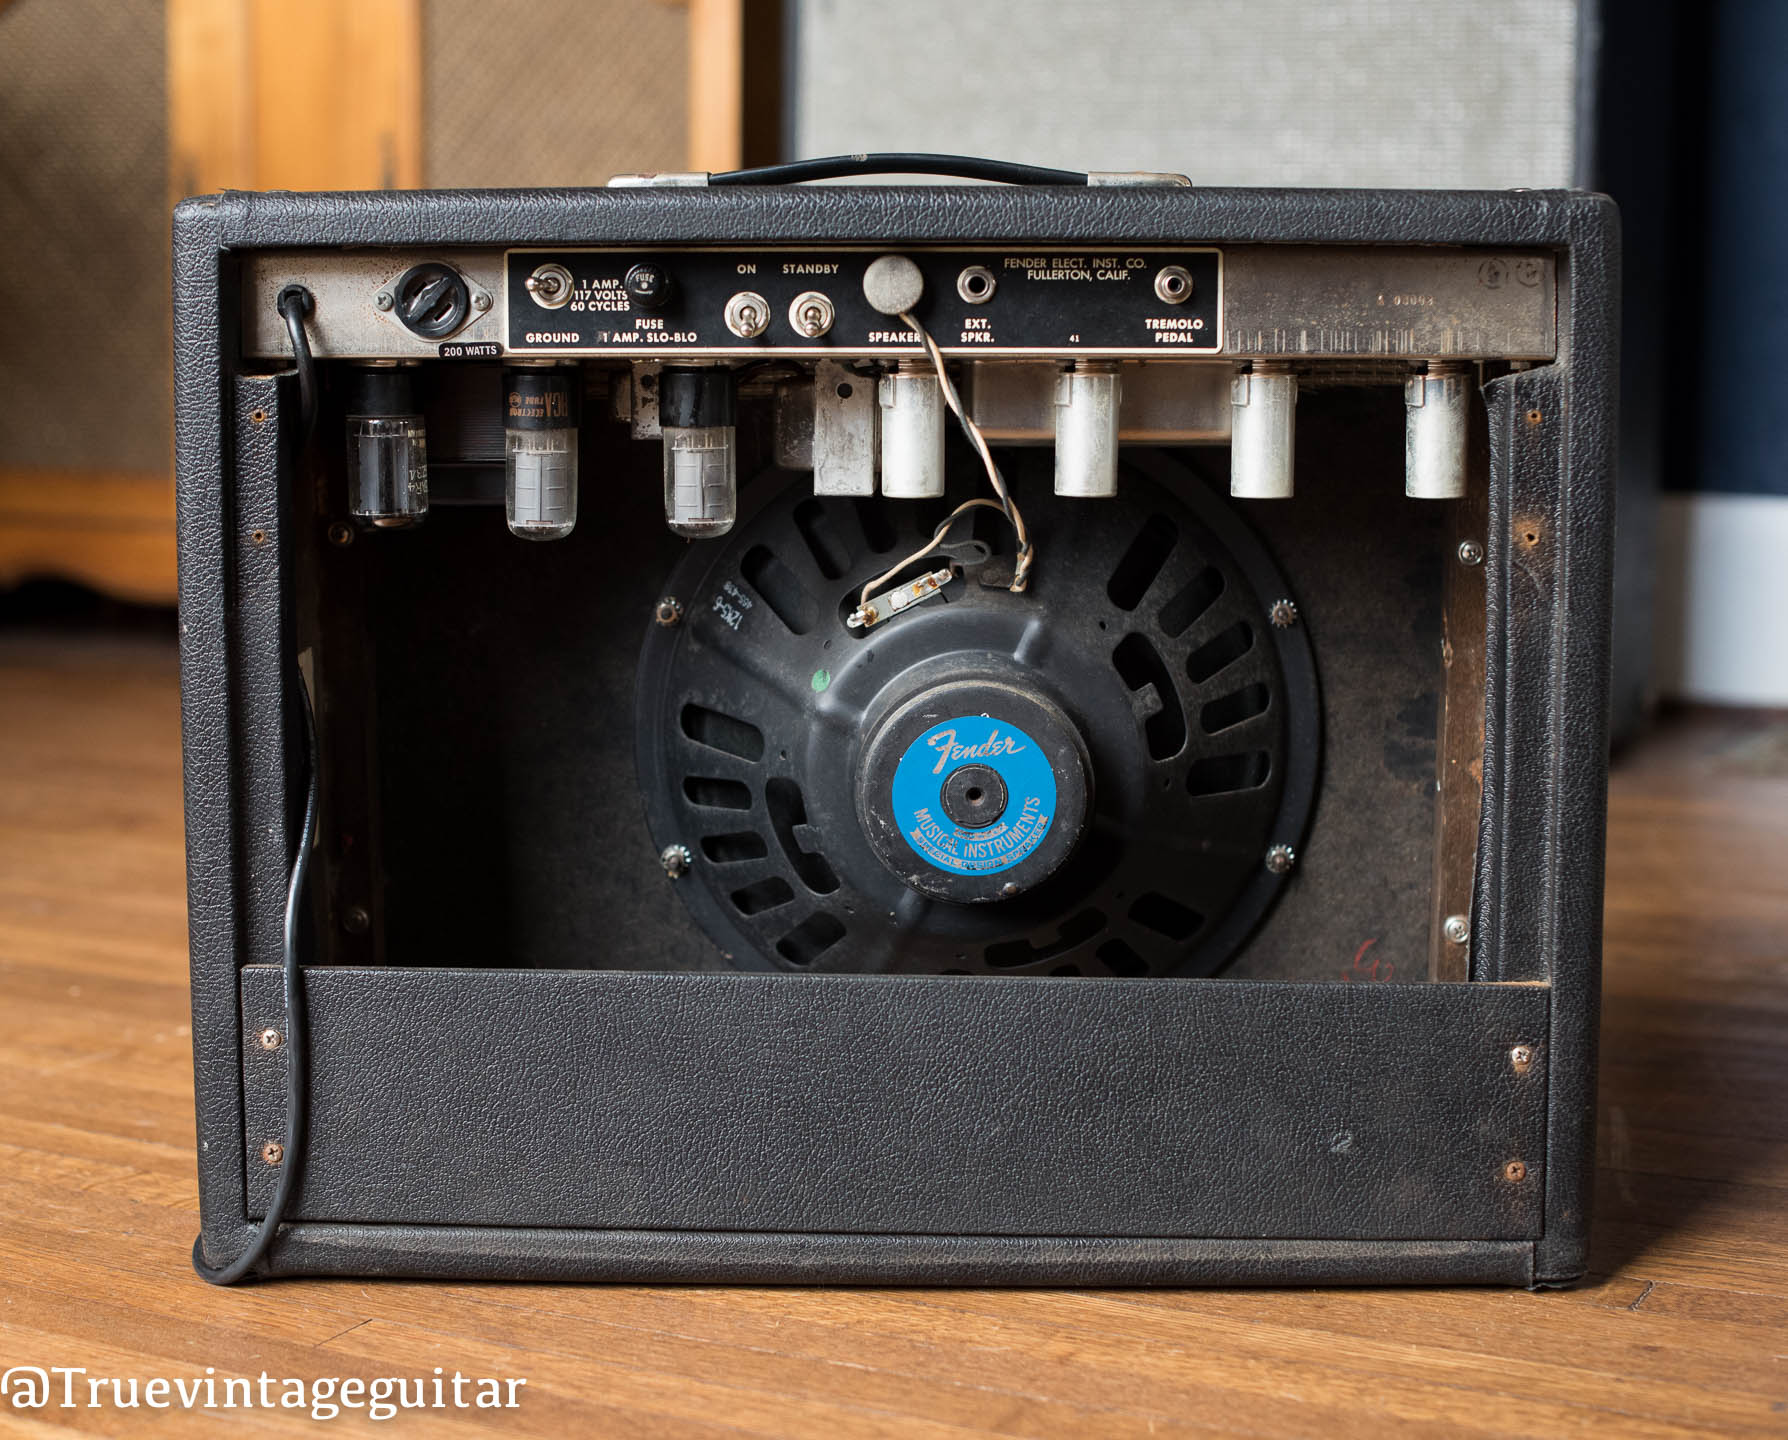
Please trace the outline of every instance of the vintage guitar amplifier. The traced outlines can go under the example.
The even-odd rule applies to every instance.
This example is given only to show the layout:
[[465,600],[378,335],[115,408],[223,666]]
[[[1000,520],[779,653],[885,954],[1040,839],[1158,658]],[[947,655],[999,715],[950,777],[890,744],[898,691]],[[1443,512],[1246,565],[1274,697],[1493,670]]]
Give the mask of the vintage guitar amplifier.
[[209,1279],[308,1274],[641,1280],[1050,1284],[1570,1282],[1586,1268],[1604,820],[1617,226],[1612,204],[1591,194],[1203,190],[1180,182],[936,161],[999,185],[800,185],[874,164],[873,159],[574,191],[217,195],[176,213],[177,424],[187,819],[203,1235],[194,1260]]

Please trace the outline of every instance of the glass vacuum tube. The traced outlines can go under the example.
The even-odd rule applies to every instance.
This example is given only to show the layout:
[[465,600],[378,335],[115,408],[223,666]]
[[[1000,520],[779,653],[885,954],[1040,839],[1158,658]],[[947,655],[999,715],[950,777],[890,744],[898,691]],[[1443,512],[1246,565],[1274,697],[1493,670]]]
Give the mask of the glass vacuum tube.
[[357,366],[351,374],[347,406],[347,472],[349,511],[355,518],[381,528],[406,528],[419,524],[427,515],[429,504],[425,424],[414,396],[413,372],[407,367],[389,364]]
[[511,368],[504,372],[505,408],[505,501],[508,527],[521,539],[558,540],[570,534],[576,522],[578,485],[578,372],[575,367],[558,366],[547,368]]
[[660,415],[663,441],[665,513],[671,531],[692,539],[711,538],[731,530],[736,516],[736,441],[734,377],[729,370],[713,367],[666,367],[660,377]]

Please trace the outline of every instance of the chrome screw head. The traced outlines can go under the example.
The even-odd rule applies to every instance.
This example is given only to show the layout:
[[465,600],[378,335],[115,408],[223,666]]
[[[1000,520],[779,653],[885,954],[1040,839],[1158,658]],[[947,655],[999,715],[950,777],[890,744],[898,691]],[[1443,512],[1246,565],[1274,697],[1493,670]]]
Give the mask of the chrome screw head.
[[1294,867],[1296,862],[1296,853],[1291,846],[1283,844],[1274,844],[1266,853],[1264,861],[1267,869],[1272,873],[1278,875],[1288,874]]
[[1464,915],[1456,914],[1447,917],[1443,924],[1443,932],[1448,941],[1454,944],[1464,944],[1470,939],[1469,919]]
[[1478,542],[1473,540],[1467,540],[1460,543],[1457,552],[1460,562],[1468,566],[1476,566],[1482,563],[1484,556],[1483,546]]
[[394,308],[394,296],[389,291],[381,291],[376,294],[374,301],[376,309],[386,313]]
[[1288,628],[1296,624],[1298,619],[1298,610],[1294,602],[1288,598],[1282,598],[1273,602],[1268,611],[1270,623],[1277,628]]
[[1525,1073],[1532,1067],[1535,1057],[1535,1050],[1531,1045],[1521,1044],[1513,1047],[1509,1053],[1510,1065],[1516,1073]]
[[672,843],[661,852],[660,861],[666,875],[673,880],[679,879],[690,871],[693,856],[687,847],[679,843]]
[[492,298],[488,293],[480,292],[473,295],[472,300],[472,305],[475,310],[481,313],[488,312],[492,305]]
[[257,1038],[262,1049],[271,1051],[279,1048],[282,1043],[283,1038],[279,1030],[271,1026],[260,1031]]

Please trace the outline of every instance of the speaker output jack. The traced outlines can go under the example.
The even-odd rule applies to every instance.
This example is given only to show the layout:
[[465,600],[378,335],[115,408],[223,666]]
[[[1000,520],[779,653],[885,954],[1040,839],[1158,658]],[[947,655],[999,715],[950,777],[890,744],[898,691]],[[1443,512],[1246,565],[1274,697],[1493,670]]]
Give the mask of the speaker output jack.
[[970,304],[982,304],[991,299],[997,287],[997,281],[992,271],[982,265],[972,265],[963,269],[957,278],[956,289],[961,299]]

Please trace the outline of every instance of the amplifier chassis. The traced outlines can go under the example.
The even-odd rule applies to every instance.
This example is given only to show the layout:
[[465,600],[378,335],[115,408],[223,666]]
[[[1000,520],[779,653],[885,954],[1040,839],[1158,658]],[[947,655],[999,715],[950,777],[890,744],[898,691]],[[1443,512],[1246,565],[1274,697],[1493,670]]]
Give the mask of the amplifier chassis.
[[[282,1225],[256,1273],[630,1281],[970,1284],[1570,1283],[1585,1272],[1591,1187],[1606,767],[1617,219],[1590,194],[794,186],[390,195],[228,194],[185,201],[175,219],[180,614],[203,1256],[220,1264],[249,1246],[280,1178],[288,1057],[280,962],[289,876],[305,809],[308,698],[322,757],[320,837],[301,925],[309,1127]],[[1023,723],[1086,782],[1087,835],[1155,835],[1161,809],[1109,761],[1157,745],[1176,803],[1200,794],[1186,748],[1247,692],[1274,717],[1271,800],[1232,820],[1256,857],[1218,902],[1247,918],[1150,950],[1167,928],[1094,862],[1104,842],[1023,851],[1003,889],[968,876],[870,915],[824,897],[882,903],[902,867],[837,818],[862,801],[824,751],[835,713],[901,760],[903,691],[874,683],[865,655],[908,666],[913,695],[1005,684],[998,664],[925,670],[924,649],[1037,657],[1070,644],[1115,666],[1132,711],[1096,712],[1067,657]],[[1037,525],[1034,590],[1021,594],[997,509],[950,541],[941,597],[866,629],[877,542],[858,538],[817,611],[769,569],[820,522],[894,505],[888,449],[853,461],[811,377],[926,375],[925,352],[845,290],[827,294],[833,338],[812,344],[811,268],[756,282],[774,326],[708,302],[715,271],[768,263],[851,267],[891,254],[920,257],[941,355]],[[1176,581],[1123,609],[1119,572],[1156,522],[1222,542],[1230,592],[1257,600],[1259,679],[1149,728],[1200,669],[1156,614]],[[571,538],[532,548],[502,532],[502,451],[469,401],[529,364],[574,367],[583,509]],[[362,371],[395,365],[425,391],[433,509],[410,532],[349,523],[340,439]],[[658,525],[657,447],[689,422],[665,378],[737,366],[738,531],[685,545]],[[1047,498],[1057,366],[1121,386],[1115,499]],[[1205,309],[1198,344],[1153,343],[1174,278],[1100,299],[1101,335],[1042,306],[1050,256],[1134,259],[1137,279],[1178,268]],[[1246,410],[1285,376],[1301,390],[1296,500],[1243,502]],[[1458,441],[1459,499],[1402,496],[1404,414],[1462,384],[1473,416]],[[601,322],[611,267],[677,267],[695,319],[636,331]],[[426,336],[393,318],[425,265],[455,269],[467,287],[456,329]],[[277,293],[305,284],[321,398],[302,393]],[[837,926],[763,926],[742,893],[783,882]],[[585,304],[576,322],[531,319],[528,283],[555,265]],[[686,809],[734,784],[751,796],[734,831],[696,836]],[[691,706],[759,732],[757,771],[742,768]],[[951,499],[978,493],[981,462],[956,440],[941,461]],[[977,269],[1009,303],[984,350],[976,329]],[[751,609],[782,621],[775,647],[745,632]],[[968,759],[1005,780],[998,732]],[[1029,914],[1024,950],[987,916]],[[1047,898],[1084,883],[1086,900],[1065,920]],[[1109,926],[1075,950],[1079,914]],[[1062,711],[1085,741],[1049,741]]]

